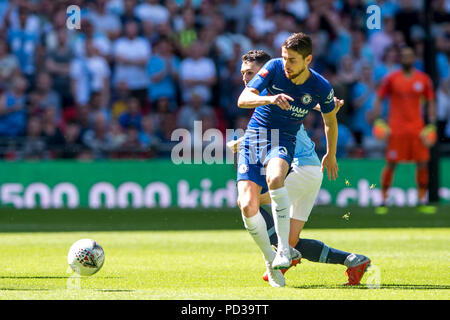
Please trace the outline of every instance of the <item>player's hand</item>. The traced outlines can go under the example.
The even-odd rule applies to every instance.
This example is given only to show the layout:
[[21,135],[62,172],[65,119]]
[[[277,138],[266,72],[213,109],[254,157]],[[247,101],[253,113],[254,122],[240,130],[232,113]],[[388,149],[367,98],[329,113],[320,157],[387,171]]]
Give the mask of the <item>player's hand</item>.
[[429,124],[421,131],[420,136],[422,142],[427,148],[431,148],[437,141],[437,135],[436,126],[432,124]]
[[278,105],[281,109],[285,110],[289,110],[290,108],[290,106],[289,101],[293,101],[295,100],[291,97],[285,94],[276,94],[278,95],[271,96],[272,99],[271,104],[273,104]]
[[232,140],[230,141],[226,144],[228,148],[230,148],[233,153],[236,153],[238,151],[239,147],[240,144],[244,137],[240,137],[240,138],[236,140]]
[[339,112],[340,108],[344,105],[344,100],[341,100],[335,97],[334,96],[334,101],[335,105],[336,113]]
[[336,180],[338,176],[338,167],[336,157],[335,155],[331,155],[327,153],[323,158],[322,160],[322,164],[321,171],[323,172],[325,168],[326,168],[329,180],[331,181],[331,177],[334,180]]

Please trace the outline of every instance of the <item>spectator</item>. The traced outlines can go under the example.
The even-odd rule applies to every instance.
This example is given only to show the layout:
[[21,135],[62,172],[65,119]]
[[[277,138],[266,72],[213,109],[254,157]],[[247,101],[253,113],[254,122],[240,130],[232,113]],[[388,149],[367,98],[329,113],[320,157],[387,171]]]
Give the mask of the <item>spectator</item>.
[[351,123],[351,128],[354,134],[356,142],[359,146],[361,146],[365,138],[372,136],[372,127],[367,121],[367,112],[372,109],[373,103],[374,103],[376,86],[373,77],[372,68],[370,64],[366,64],[362,67],[362,71],[358,81],[353,85],[351,94],[353,102],[354,112]]
[[355,84],[358,79],[358,75],[354,67],[352,57],[348,55],[343,57],[340,63],[338,71],[337,70],[336,84],[341,90],[342,95],[338,97],[346,101],[346,108],[344,108],[337,114],[339,121],[347,125],[351,124],[350,123],[350,118],[353,113],[353,109],[351,95],[352,86]]
[[163,120],[166,116],[170,116],[170,103],[168,98],[166,97],[160,97],[156,102],[155,108],[154,119],[154,126],[156,130],[160,130]]
[[41,136],[42,132],[42,127],[41,120],[37,117],[33,117],[28,120],[27,126],[26,139],[23,146],[21,154],[21,158],[27,160],[35,160],[44,159],[47,155],[47,147],[45,141]]
[[51,75],[53,82],[53,89],[61,95],[61,102],[63,107],[69,106],[73,104],[73,97],[71,93],[70,76],[70,67],[73,55],[67,41],[68,32],[65,29],[57,30],[57,44],[55,49],[48,52],[45,64],[46,71]]
[[131,97],[127,102],[127,112],[123,113],[118,119],[119,122],[122,127],[122,128],[126,129],[131,126],[136,127],[139,131],[141,128],[142,114],[141,110],[141,106],[139,101],[137,98]]
[[245,24],[249,21],[250,17],[250,7],[248,2],[235,0],[232,0],[223,2],[220,8],[220,12],[225,18],[228,22],[232,22],[236,25],[235,32],[242,34],[245,30]]
[[111,104],[112,115],[113,119],[118,119],[121,115],[127,111],[127,102],[131,95],[130,91],[127,86],[128,85],[124,82],[120,82],[117,86],[113,96],[112,99],[112,106]]
[[121,25],[123,26],[129,22],[134,22],[140,25],[142,23],[141,19],[136,16],[135,14],[136,0],[124,0],[123,3],[123,11],[121,15],[120,16]]
[[61,157],[64,159],[72,159],[76,158],[83,148],[82,143],[82,132],[80,124],[75,121],[71,121],[67,123],[66,128],[64,134],[64,145],[61,151]]
[[178,40],[179,44],[182,49],[182,54],[185,56],[191,45],[196,41],[198,37],[197,30],[195,24],[195,13],[193,9],[189,8],[185,8],[182,13],[182,16],[175,20],[175,30],[178,34]]
[[395,31],[395,21],[393,16],[384,16],[383,21],[383,28],[376,32],[372,34],[369,38],[369,44],[371,48],[373,53],[374,53],[375,63],[379,63],[381,62],[387,48],[391,47],[394,41]]
[[100,93],[96,93],[92,94],[91,99],[88,106],[86,107],[80,107],[88,110],[89,124],[89,126],[91,126],[95,123],[97,115],[97,114],[101,114],[102,115],[104,119],[108,124],[112,122],[112,118],[111,111],[107,104],[103,104],[103,100]]
[[203,44],[199,42],[195,42],[191,47],[189,51],[189,57],[184,59],[181,63],[180,68],[180,74],[183,92],[183,101],[189,101],[193,91],[199,92],[203,100],[209,102],[211,98],[211,88],[216,82],[216,68],[214,62],[209,58],[205,56],[205,49]]
[[141,130],[139,134],[139,138],[141,145],[142,143],[143,148],[155,150],[159,149],[158,148],[160,143],[159,139],[156,135],[156,131],[154,125],[154,121],[151,115],[147,115],[142,118],[141,124],[142,124]]
[[106,105],[109,101],[109,94],[110,86],[109,79],[111,71],[108,64],[104,58],[98,54],[98,51],[94,45],[93,41],[86,41],[86,56],[75,58],[72,62],[70,68],[70,74],[72,81],[72,92],[78,105],[86,105],[91,98],[92,93],[99,93],[102,100],[102,105]]
[[172,110],[177,101],[177,83],[179,76],[180,61],[173,53],[173,49],[170,42],[166,39],[160,39],[154,48],[155,53],[148,62],[147,68],[147,72],[150,78],[150,84],[148,90],[148,98],[151,103],[155,103],[157,99],[163,96],[167,97],[170,101],[172,108]]
[[61,99],[59,95],[56,91],[52,89],[52,79],[49,74],[45,72],[42,72],[37,75],[36,88],[29,95],[30,104],[36,109],[33,111],[35,115],[39,115],[43,114],[46,109],[50,108],[54,108],[53,114],[55,118],[51,121],[61,121],[62,117],[61,106]]
[[124,130],[120,124],[117,120],[114,120],[111,124],[110,129],[112,136],[114,147],[114,149],[116,149],[120,147],[125,141],[127,138],[125,132],[124,134]]
[[167,22],[169,18],[169,11],[165,7],[160,4],[158,0],[145,0],[135,8],[135,13],[137,17],[143,21],[150,21],[154,25],[156,25]]
[[19,62],[16,56],[11,53],[8,43],[0,38],[0,91],[7,89],[14,76],[20,72],[19,66]]
[[106,0],[96,0],[94,3],[95,9],[88,13],[88,18],[94,26],[95,32],[99,32],[104,34],[110,39],[115,39],[120,36],[121,30],[122,25],[120,19],[115,14],[108,12],[106,5]]
[[11,50],[18,60],[21,69],[31,85],[34,83],[35,61],[35,52],[36,48],[39,44],[40,30],[39,21],[36,16],[31,14],[28,4],[21,4],[16,8],[11,7],[11,10],[9,14],[9,19],[10,27],[8,31],[8,41],[11,47]]
[[374,67],[374,79],[377,85],[388,73],[392,72],[400,67],[398,63],[398,53],[397,49],[393,46],[391,46],[386,48],[385,52],[383,54],[381,62]]
[[88,130],[84,133],[82,138],[83,144],[87,146],[92,153],[94,159],[101,159],[108,158],[109,152],[113,151],[115,145],[113,136],[109,130],[107,121],[104,116],[104,115],[100,113],[96,113],[95,115],[93,128]]
[[109,61],[111,60],[112,50],[112,44],[110,39],[102,32],[96,31],[92,21],[86,18],[83,18],[80,23],[81,29],[75,34],[71,40],[72,45],[73,45],[72,49],[76,57],[82,57],[86,55],[86,42],[91,41],[101,56]]
[[64,135],[59,127],[59,121],[55,121],[56,115],[56,108],[52,107],[47,107],[44,111],[42,118],[42,136],[46,142],[46,146],[52,154],[51,158],[58,158],[62,155],[63,148],[65,141]]
[[355,72],[359,74],[361,73],[363,65],[369,63],[372,67],[374,64],[374,56],[371,47],[366,43],[365,34],[360,30],[356,30],[352,32],[351,52],[350,53],[354,66]]
[[194,125],[194,121],[199,121],[205,116],[210,118],[214,118],[214,114],[213,110],[210,106],[206,105],[201,95],[197,92],[193,92],[191,99],[188,103],[181,108],[177,116],[177,126],[187,129],[193,133]]
[[443,81],[438,88],[436,93],[437,113],[439,122],[439,126],[441,134],[446,141],[450,141],[450,77]]
[[0,136],[11,137],[16,137],[24,133],[26,126],[26,97],[25,93],[27,88],[27,80],[21,76],[17,76],[13,81],[11,89],[7,91],[2,95],[0,97]]
[[139,129],[132,125],[125,129],[126,133],[126,138],[124,142],[120,146],[118,150],[118,157],[123,158],[139,158],[144,155],[143,151],[143,147],[139,139]]
[[119,82],[125,82],[132,93],[134,95],[143,103],[146,101],[147,91],[149,82],[146,72],[146,66],[151,54],[151,49],[148,41],[144,38],[138,36],[138,25],[134,22],[128,22],[125,26],[125,36],[116,40],[114,44],[114,55],[116,66],[114,77],[114,83],[116,87]]

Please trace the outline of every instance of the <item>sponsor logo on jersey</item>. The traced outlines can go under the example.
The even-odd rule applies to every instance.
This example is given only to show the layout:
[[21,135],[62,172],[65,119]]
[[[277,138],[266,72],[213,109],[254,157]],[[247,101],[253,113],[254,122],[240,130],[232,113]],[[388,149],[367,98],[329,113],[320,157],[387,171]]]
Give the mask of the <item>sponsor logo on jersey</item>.
[[267,69],[263,68],[257,73],[264,78],[268,75],[269,71]]
[[292,113],[298,117],[301,117],[306,115],[309,111],[309,110],[299,107],[291,105],[290,110]]

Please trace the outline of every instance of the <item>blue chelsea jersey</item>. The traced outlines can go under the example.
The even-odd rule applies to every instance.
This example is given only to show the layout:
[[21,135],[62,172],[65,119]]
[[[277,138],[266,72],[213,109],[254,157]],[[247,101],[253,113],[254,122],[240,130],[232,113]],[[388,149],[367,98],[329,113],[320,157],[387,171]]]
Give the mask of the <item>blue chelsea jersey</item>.
[[265,88],[267,91],[267,95],[274,95],[282,93],[289,95],[295,101],[289,101],[290,105],[290,110],[284,110],[276,105],[266,105],[255,108],[254,112],[247,127],[252,128],[280,129],[280,135],[295,137],[300,127],[303,118],[319,103],[323,114],[330,112],[334,109],[334,92],[328,81],[314,70],[310,69],[311,75],[303,84],[299,85],[295,84],[285,76],[282,58],[270,59],[246,86],[257,90],[261,93]]

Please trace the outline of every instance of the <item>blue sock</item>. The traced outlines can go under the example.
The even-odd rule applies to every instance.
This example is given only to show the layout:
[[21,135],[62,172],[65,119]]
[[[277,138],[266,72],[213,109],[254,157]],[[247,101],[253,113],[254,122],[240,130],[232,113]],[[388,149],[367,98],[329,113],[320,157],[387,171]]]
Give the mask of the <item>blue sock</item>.
[[[295,247],[302,255],[302,257],[312,262],[317,262],[333,264],[340,264],[344,265],[345,260],[350,253],[346,252],[333,248],[329,247],[322,242],[317,240],[311,239],[299,239],[299,241]],[[273,218],[272,214],[268,213],[263,207],[260,207],[260,211],[262,215],[266,222],[268,232],[271,244],[277,246],[277,236],[275,231]]]
[[262,207],[260,207],[260,212],[264,219],[266,223],[267,227],[267,229],[270,240],[271,245],[275,245],[276,246],[278,242],[277,235],[275,231],[273,216],[272,214],[268,212]]
[[344,265],[345,260],[350,253],[346,252],[333,248],[329,247],[321,241],[310,239],[300,239],[295,248],[301,252],[303,258],[313,262],[317,262],[333,264],[340,264]]

